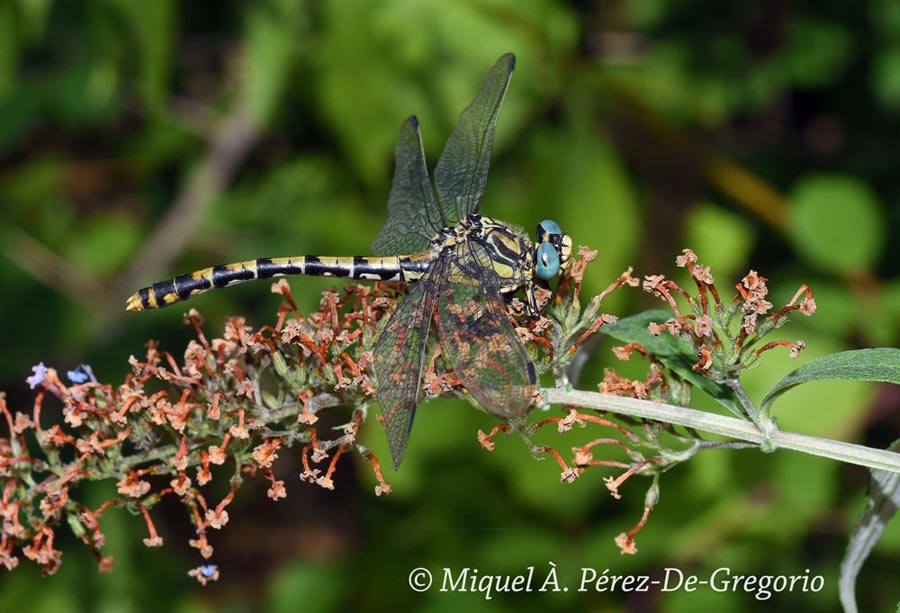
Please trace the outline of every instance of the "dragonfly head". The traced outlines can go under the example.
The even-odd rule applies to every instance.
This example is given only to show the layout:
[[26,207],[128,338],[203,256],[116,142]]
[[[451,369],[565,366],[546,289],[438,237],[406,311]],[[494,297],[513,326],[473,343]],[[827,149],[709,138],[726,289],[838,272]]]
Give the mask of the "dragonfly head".
[[544,220],[538,224],[536,232],[535,267],[535,272],[539,278],[546,281],[564,273],[571,266],[572,246],[572,238],[564,233],[559,225],[551,220]]

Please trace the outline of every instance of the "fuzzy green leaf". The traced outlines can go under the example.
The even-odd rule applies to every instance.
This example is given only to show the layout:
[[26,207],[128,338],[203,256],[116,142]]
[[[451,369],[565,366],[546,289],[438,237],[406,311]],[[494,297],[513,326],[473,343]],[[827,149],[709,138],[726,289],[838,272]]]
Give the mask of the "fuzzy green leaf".
[[608,335],[621,341],[638,343],[648,350],[652,355],[667,367],[698,388],[704,391],[734,414],[743,419],[748,418],[733,391],[726,386],[696,372],[692,368],[698,358],[695,350],[680,337],[665,333],[655,336],[648,331],[647,326],[652,322],[660,323],[672,318],[672,312],[663,310],[650,310],[602,327],[601,331]]
[[786,391],[802,383],[819,380],[836,379],[883,382],[900,384],[900,349],[892,348],[875,348],[840,352],[814,360],[793,371],[776,384],[767,394],[761,403],[761,410],[766,414],[774,400]]

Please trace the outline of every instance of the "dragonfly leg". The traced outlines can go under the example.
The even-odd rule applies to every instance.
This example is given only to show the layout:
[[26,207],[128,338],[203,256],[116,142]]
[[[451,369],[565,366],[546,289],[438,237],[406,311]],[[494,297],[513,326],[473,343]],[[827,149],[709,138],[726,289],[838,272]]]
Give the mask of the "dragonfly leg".
[[536,317],[540,315],[540,311],[534,289],[534,285],[530,282],[525,282],[524,291],[526,297],[526,301],[529,313],[531,316]]

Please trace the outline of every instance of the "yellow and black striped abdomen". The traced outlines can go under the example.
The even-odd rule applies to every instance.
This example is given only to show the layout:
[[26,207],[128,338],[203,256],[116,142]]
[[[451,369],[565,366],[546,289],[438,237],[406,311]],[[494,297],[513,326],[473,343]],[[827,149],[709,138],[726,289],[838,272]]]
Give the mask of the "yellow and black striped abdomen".
[[186,300],[191,297],[207,291],[253,280],[295,275],[325,276],[388,281],[395,280],[412,281],[418,279],[430,263],[421,253],[410,256],[368,257],[360,256],[348,257],[304,256],[280,258],[266,258],[210,267],[153,284],[134,293],[127,301],[126,309],[130,311],[158,308]]

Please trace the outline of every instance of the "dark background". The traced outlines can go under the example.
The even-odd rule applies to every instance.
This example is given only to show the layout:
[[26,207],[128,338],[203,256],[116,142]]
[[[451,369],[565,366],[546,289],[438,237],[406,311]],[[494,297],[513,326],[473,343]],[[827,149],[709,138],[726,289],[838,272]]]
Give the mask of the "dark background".
[[[744,381],[754,400],[796,365],[827,353],[865,346],[896,346],[900,332],[898,129],[900,125],[900,4],[887,0],[854,3],[714,2],[700,0],[384,2],[354,0],[230,2],[8,0],[0,3],[0,315],[5,335],[0,360],[0,384],[12,407],[28,410],[33,399],[24,381],[40,360],[63,371],[87,361],[102,381],[120,382],[148,338],[179,355],[190,336],[178,309],[125,314],[123,301],[134,289],[159,279],[220,262],[306,253],[365,255],[385,216],[395,138],[405,116],[417,113],[431,165],[486,71],[504,51],[519,58],[497,133],[492,174],[481,212],[530,228],[546,216],[556,219],[580,244],[600,251],[585,280],[588,296],[600,291],[630,264],[638,275],[674,272],[674,257],[689,245],[712,270],[723,294],[750,268],[768,277],[775,305],[784,304],[802,282],[813,286],[819,312],[778,332],[809,346],[794,363],[775,350]],[[791,452],[709,451],[663,475],[660,502],[638,538],[638,555],[621,557],[612,539],[639,519],[647,480],[631,479],[613,501],[597,468],[568,486],[559,483],[556,463],[535,461],[518,438],[501,439],[492,455],[479,448],[474,435],[494,422],[462,403],[442,399],[421,407],[402,471],[385,473],[394,494],[376,499],[367,465],[344,462],[333,493],[288,477],[288,499],[270,502],[263,483],[242,488],[226,529],[213,535],[221,582],[203,590],[185,572],[202,562],[186,544],[190,526],[179,506],[160,507],[164,549],[143,548],[144,521],[115,509],[103,516],[114,572],[100,575],[91,556],[71,540],[57,544],[66,551],[59,574],[44,580],[30,561],[0,576],[0,610],[186,611],[419,609],[428,611],[587,608],[593,610],[682,611],[709,605],[722,610],[835,610],[840,557],[865,493],[866,470]],[[813,384],[787,394],[774,410],[784,429],[885,447],[900,434],[897,388],[838,381]],[[609,568],[612,574],[657,573],[669,565],[702,575],[727,565],[737,574],[822,574],[827,586],[821,594],[783,594],[763,604],[744,594],[690,593],[612,595],[575,592],[580,567]],[[409,570],[474,567],[484,574],[513,574],[554,561],[568,593],[482,596],[413,593],[406,585]],[[891,610],[899,597],[900,534],[895,521],[864,569],[857,592],[864,610]],[[278,299],[263,282],[206,295],[193,301],[217,335],[227,314],[242,314],[255,326],[273,322]],[[657,304],[637,289],[610,297],[604,309],[623,316]],[[591,358],[579,387],[592,390],[613,359],[605,342]],[[313,309],[328,280],[292,280],[301,309]],[[383,432],[369,419],[366,442],[384,454]],[[284,453],[276,472],[299,474],[296,454]],[[97,483],[83,498],[101,502],[114,486]]]

